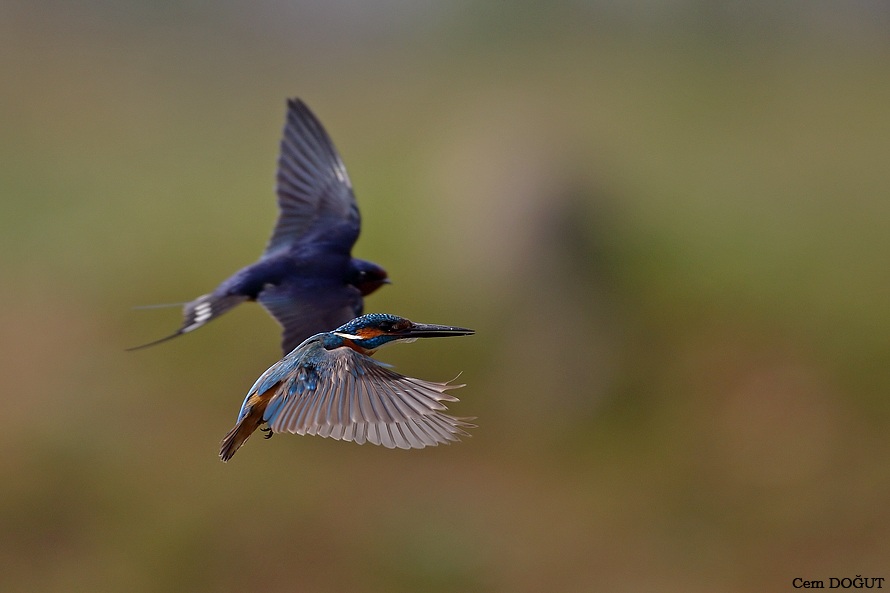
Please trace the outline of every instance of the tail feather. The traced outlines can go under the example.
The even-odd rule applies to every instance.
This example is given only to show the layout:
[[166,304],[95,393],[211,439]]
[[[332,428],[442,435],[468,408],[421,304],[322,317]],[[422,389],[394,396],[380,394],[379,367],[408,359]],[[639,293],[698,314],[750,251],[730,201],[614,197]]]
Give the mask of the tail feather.
[[210,293],[199,297],[193,301],[183,304],[183,323],[176,332],[154,341],[126,349],[130,352],[156,345],[197,329],[241,303],[248,300],[247,296],[237,294],[220,296]]
[[259,425],[253,417],[246,416],[228,433],[221,442],[220,457],[223,462],[227,462],[235,453],[249,438]]
[[202,326],[243,302],[249,300],[247,296],[239,294],[229,294],[221,296],[215,293],[201,296],[185,305],[183,311],[183,324],[180,330],[183,333],[189,332]]
[[181,307],[187,303],[183,302],[179,302],[177,303],[168,303],[147,305],[143,305],[133,306],[132,309],[137,310],[146,310],[153,309],[168,308]]
[[181,330],[179,330],[174,333],[154,341],[136,346],[127,348],[126,347],[125,351],[133,351],[140,350],[146,348],[165,342],[185,333]]

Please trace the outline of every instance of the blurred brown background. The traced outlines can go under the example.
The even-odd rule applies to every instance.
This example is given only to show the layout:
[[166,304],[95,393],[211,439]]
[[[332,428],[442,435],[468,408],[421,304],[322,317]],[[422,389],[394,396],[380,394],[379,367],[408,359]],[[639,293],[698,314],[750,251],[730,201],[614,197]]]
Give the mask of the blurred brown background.
[[[0,383],[3,399],[0,451],[0,591],[635,592],[791,591],[793,578],[890,577],[890,270],[890,12],[882,2],[431,2],[338,0],[322,6],[283,2],[5,2],[0,7]],[[304,98],[330,131],[350,171],[365,221],[355,255],[385,265],[395,282],[367,300],[367,310],[475,328],[478,336],[391,347],[378,355],[406,374],[443,381],[463,371],[456,414],[478,416],[479,428],[460,445],[407,453],[305,437],[253,438],[227,466],[217,460],[218,445],[254,379],[279,357],[277,325],[257,306],[245,306],[196,333],[144,352],[123,351],[178,327],[179,310],[132,310],[137,305],[190,300],[259,256],[274,222],[273,168],[288,95]]]

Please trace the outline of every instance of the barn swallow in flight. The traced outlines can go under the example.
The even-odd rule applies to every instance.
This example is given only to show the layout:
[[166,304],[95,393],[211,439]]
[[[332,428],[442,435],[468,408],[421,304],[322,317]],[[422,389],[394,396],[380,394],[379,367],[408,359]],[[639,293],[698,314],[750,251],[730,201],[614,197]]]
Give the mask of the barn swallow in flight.
[[259,301],[283,328],[282,347],[284,353],[288,353],[309,336],[332,329],[362,314],[364,297],[389,282],[386,271],[376,264],[352,257],[351,250],[360,233],[360,216],[352,186],[343,163],[333,143],[318,120],[300,99],[292,99],[287,101],[287,113],[278,162],[276,190],[280,214],[270,239],[259,261],[238,271],[209,293],[183,305],[183,323],[176,333],[130,350],[148,347],[198,329],[244,301]]
[[362,444],[368,442],[390,448],[421,448],[459,440],[459,436],[468,436],[469,418],[456,418],[444,413],[447,409],[443,402],[457,402],[457,398],[445,392],[464,385],[426,381],[401,375],[370,357],[376,349],[390,342],[413,341],[418,338],[472,335],[474,330],[450,326],[419,324],[394,315],[374,313],[357,318],[333,330],[312,336],[263,373],[249,391],[242,405],[235,427],[226,435],[221,444],[220,458],[227,462],[253,432],[266,423],[266,437],[285,432],[303,435],[315,435]]

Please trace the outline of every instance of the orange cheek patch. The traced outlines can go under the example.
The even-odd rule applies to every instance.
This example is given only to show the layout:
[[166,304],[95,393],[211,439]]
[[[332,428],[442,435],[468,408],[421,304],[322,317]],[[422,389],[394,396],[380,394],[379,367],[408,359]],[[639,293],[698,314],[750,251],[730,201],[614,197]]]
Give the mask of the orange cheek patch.
[[382,330],[375,328],[362,328],[357,331],[358,338],[366,339],[370,339],[381,335],[384,333]]

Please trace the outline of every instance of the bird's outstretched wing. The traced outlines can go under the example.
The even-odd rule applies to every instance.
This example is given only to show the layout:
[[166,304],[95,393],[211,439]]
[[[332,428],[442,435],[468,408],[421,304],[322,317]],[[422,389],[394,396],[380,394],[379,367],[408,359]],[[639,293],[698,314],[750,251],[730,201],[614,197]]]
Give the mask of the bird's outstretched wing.
[[363,306],[362,296],[358,290],[349,286],[335,286],[324,289],[289,284],[281,287],[271,287],[260,293],[258,300],[282,327],[282,349],[285,354],[289,353],[307,337],[336,328],[350,320],[361,315]]
[[304,103],[298,99],[288,99],[287,114],[279,155],[276,188],[280,212],[278,220],[265,251],[265,255],[273,254],[292,245],[296,241],[310,233],[322,233],[327,227],[347,222],[350,228],[348,245],[344,246],[347,253],[357,239],[360,229],[360,216],[350,181],[343,163],[333,143],[321,124]]
[[[367,442],[389,448],[422,448],[459,440],[459,436],[469,436],[465,429],[473,427],[468,418],[457,418],[444,413],[447,409],[443,402],[455,402],[459,400],[446,392],[464,385],[434,382],[403,376],[385,367],[371,358],[346,347],[322,352],[320,345],[318,356],[308,356],[290,372],[285,380],[275,383],[276,392],[265,409],[264,418],[274,432],[287,432],[303,435],[314,435],[363,444]],[[258,381],[256,387],[271,386],[272,375],[269,381]]]

